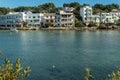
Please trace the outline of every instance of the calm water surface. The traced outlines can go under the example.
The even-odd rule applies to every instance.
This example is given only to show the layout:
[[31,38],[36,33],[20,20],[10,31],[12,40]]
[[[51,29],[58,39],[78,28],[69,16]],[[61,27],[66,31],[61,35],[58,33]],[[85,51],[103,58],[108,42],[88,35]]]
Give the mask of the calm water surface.
[[[17,33],[14,32],[12,33],[8,31],[0,31],[0,50],[2,50],[3,54],[0,58],[0,63],[2,64],[5,57],[9,57],[12,63],[16,58],[20,57],[23,67],[28,66],[30,66],[32,71],[31,70],[30,76],[26,79],[29,80],[82,80],[82,79],[84,75],[84,68],[90,68],[92,71],[95,78],[95,80],[104,80],[108,73],[111,73],[114,69],[115,71],[116,66],[120,65],[120,31],[20,31]],[[55,69],[51,69],[53,65],[55,65]]]

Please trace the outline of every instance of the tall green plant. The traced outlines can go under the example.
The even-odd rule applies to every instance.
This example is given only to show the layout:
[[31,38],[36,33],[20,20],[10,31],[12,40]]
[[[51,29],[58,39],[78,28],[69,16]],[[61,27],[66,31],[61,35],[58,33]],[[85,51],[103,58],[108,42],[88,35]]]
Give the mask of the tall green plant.
[[19,57],[18,60],[17,58],[15,64],[11,64],[9,59],[7,58],[6,57],[2,66],[0,66],[0,80],[22,80],[29,75],[30,70],[31,71],[30,67],[26,67],[24,70],[21,65]]
[[85,71],[85,75],[84,80],[93,80],[94,77],[93,76],[91,73],[91,70],[88,68],[86,68]]

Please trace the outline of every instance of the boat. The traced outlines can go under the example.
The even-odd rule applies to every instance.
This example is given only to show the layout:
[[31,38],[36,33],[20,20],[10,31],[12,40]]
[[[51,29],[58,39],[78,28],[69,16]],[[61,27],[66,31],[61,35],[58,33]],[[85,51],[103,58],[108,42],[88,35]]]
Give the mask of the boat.
[[17,32],[19,31],[15,28],[11,27],[10,30],[12,32]]

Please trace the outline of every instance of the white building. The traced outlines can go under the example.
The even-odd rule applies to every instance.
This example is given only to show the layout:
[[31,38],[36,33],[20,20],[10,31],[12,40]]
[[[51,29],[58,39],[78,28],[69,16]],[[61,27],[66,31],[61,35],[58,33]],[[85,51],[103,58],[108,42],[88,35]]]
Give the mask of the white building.
[[119,18],[120,20],[120,11],[115,9],[111,12],[109,13],[103,13],[96,15],[92,15],[92,7],[88,6],[84,6],[86,7],[82,7],[80,10],[80,16],[81,16],[84,23],[86,23],[86,25],[90,24],[88,23],[92,21],[92,22],[99,23],[101,22],[106,23],[115,23],[115,20],[116,22]]
[[44,25],[45,24],[44,21],[43,17],[44,19],[44,14],[40,13],[25,12],[11,12],[5,15],[0,15],[0,26],[3,27],[1,26],[6,27],[22,27],[23,26],[23,22],[27,22],[29,28],[30,25],[31,26],[36,26],[40,27]]
[[22,23],[23,20],[24,22],[23,17],[24,13],[22,12],[13,12],[11,13],[11,12],[5,15],[0,15],[0,26],[3,27],[13,27],[17,26],[20,27]]
[[109,13],[111,13],[119,17],[120,20],[120,10],[114,9]]
[[40,13],[33,13],[29,11],[30,12],[25,12],[24,15],[25,13],[24,19],[26,23],[27,21],[28,26],[41,27],[45,25],[44,18],[44,14]]
[[92,20],[91,18],[92,22],[96,23],[100,23],[100,16],[98,15],[92,15]]
[[56,12],[55,24],[56,26],[65,27],[74,27],[75,25],[75,20],[74,15],[71,11],[67,10],[66,11],[62,10],[60,10],[57,14]]
[[101,22],[106,23],[114,23],[114,21],[113,17],[111,13],[101,13],[100,17],[101,15]]
[[85,24],[86,22],[86,25],[90,24],[88,23],[91,22],[92,16],[93,10],[92,12],[92,7],[88,6],[85,6],[81,8],[80,11],[80,15],[82,18],[82,20]]

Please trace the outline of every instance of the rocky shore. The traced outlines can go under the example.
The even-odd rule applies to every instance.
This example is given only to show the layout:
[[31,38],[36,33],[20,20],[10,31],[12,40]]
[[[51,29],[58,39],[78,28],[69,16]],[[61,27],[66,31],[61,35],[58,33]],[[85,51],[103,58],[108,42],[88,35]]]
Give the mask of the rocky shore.
[[[17,30],[116,30],[116,29],[120,30],[120,27],[118,26],[109,26],[107,27],[50,27],[46,28],[34,27],[17,27]],[[10,30],[10,28],[8,27],[0,27],[0,30]]]

